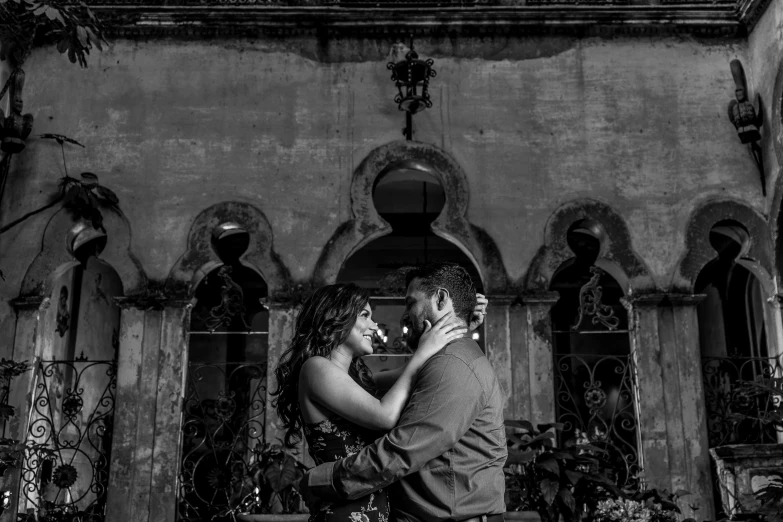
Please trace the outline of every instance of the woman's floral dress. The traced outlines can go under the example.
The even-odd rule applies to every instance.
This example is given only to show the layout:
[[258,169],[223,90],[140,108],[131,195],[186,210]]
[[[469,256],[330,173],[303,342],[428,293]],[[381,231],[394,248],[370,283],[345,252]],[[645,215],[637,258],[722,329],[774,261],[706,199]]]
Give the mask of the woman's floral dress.
[[[304,432],[309,448],[309,452],[316,464],[342,459],[355,453],[376,439],[380,434],[357,425],[336,415],[328,419],[315,423],[305,423]],[[343,503],[324,506],[321,511],[311,514],[308,522],[388,522],[389,514],[389,507],[387,495],[383,489],[364,497]]]

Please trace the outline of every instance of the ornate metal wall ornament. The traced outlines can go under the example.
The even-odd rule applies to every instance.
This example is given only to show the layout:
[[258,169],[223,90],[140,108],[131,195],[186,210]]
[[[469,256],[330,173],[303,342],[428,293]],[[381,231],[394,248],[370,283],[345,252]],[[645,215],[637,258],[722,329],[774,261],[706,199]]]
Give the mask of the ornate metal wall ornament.
[[[433,59],[421,60],[414,49],[412,36],[410,42],[410,47],[407,51],[403,43],[398,43],[393,46],[390,56],[391,61],[387,64],[387,68],[393,72],[391,78],[398,90],[394,100],[398,105],[399,110],[406,112],[406,127],[402,130],[408,141],[412,140],[412,115],[433,106],[428,91],[429,79],[436,77],[436,72],[432,67],[434,63]],[[401,55],[405,52],[404,59]]]
[[612,306],[602,304],[602,287],[598,284],[600,279],[604,272],[595,266],[591,266],[589,271],[593,274],[590,280],[580,289],[579,298],[579,308],[577,322],[570,328],[575,331],[579,330],[582,325],[583,320],[588,316],[592,317],[591,321],[593,325],[601,324],[610,330],[614,330],[618,328],[620,321],[614,314]]
[[244,293],[242,287],[233,280],[230,276],[232,270],[230,266],[223,266],[218,271],[218,275],[222,281],[221,290],[221,302],[216,307],[211,308],[207,316],[202,319],[209,332],[213,332],[222,326],[229,327],[235,318],[239,318],[245,330],[250,331],[251,329],[246,320],[245,316],[246,310],[244,304]]
[[747,145],[751,156],[757,165],[761,178],[762,194],[766,197],[766,184],[762,151],[758,142],[761,140],[760,129],[763,125],[763,107],[760,94],[756,93],[756,102],[758,106],[758,111],[748,99],[747,83],[743,66],[739,60],[735,59],[730,62],[730,66],[735,85],[735,95],[736,99],[731,101],[728,106],[728,117],[735,127],[741,142]]
[[[25,141],[31,132],[33,125],[34,119],[32,114],[22,114],[23,108],[22,92],[25,79],[25,73],[21,68],[17,68],[12,73],[6,85],[9,89],[10,102],[9,107],[9,115],[5,115],[4,111],[0,108],[0,137],[3,141],[0,145],[0,150],[9,154],[17,154],[23,151],[25,147]],[[6,93],[4,88],[0,98]]]
[[67,286],[62,286],[59,293],[58,308],[56,319],[56,331],[62,338],[69,328],[70,322],[70,313],[68,307],[68,296],[69,294]]

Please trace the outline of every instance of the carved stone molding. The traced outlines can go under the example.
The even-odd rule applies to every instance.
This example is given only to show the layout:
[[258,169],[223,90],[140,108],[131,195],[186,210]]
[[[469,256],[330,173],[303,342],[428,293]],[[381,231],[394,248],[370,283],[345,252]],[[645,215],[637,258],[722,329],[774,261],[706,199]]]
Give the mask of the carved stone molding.
[[35,295],[31,296],[18,297],[9,301],[16,311],[46,309],[50,303],[50,299],[47,297]]
[[697,306],[702,300],[706,298],[705,294],[662,293],[645,294],[637,295],[630,299],[632,306],[653,307],[666,307],[689,306]]
[[728,220],[733,220],[745,227],[750,237],[750,241],[747,251],[742,254],[742,260],[760,279],[765,288],[771,286],[771,274],[773,274],[773,246],[769,232],[769,226],[764,216],[743,202],[725,199],[708,201],[694,210],[688,222],[686,237],[686,254],[681,258],[672,283],[672,288],[686,294],[693,291],[699,274],[708,263],[717,258],[717,252],[709,242],[710,231],[717,222]]
[[736,9],[739,21],[745,26],[748,32],[752,31],[768,7],[772,3],[771,0],[739,0],[736,5]]
[[146,287],[141,292],[126,296],[113,297],[113,301],[121,308],[134,308],[142,310],[162,310],[165,308],[186,308],[192,306],[192,300],[188,294],[188,289],[184,285],[178,288],[170,284],[166,284],[155,281],[149,281]]
[[609,36],[622,35],[639,36],[686,34],[708,37],[745,36],[746,31],[733,5],[724,3],[676,5],[516,5],[510,6],[472,5],[467,8],[405,5],[401,7],[346,7],[323,3],[306,6],[260,5],[117,5],[95,6],[95,11],[106,21],[111,37],[171,37],[198,38],[207,36],[238,37],[314,35],[320,37],[345,37],[396,38],[402,34],[480,36],[500,35],[563,34],[578,36]]

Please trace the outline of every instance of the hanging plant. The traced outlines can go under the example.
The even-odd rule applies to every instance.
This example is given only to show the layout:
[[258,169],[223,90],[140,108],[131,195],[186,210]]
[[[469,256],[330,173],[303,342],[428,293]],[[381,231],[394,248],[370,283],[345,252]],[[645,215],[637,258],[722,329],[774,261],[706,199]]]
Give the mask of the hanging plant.
[[28,213],[0,228],[0,234],[8,231],[29,218],[46,210],[60,203],[77,219],[89,220],[95,229],[104,231],[102,208],[119,211],[119,200],[116,194],[111,190],[99,183],[98,176],[90,172],[82,172],[78,178],[71,177],[68,173],[64,150],[65,142],[85,147],[75,140],[59,134],[42,134],[40,138],[54,140],[60,145],[65,173],[59,184],[59,192],[52,201],[41,207]]

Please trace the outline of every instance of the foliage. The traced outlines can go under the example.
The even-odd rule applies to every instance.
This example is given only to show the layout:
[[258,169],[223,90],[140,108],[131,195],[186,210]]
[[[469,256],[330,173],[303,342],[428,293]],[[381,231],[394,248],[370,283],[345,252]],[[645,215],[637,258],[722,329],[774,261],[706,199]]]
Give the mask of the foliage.
[[510,420],[505,423],[507,428],[512,428],[517,432],[508,434],[509,453],[506,470],[506,503],[509,510],[536,510],[543,522],[557,522],[562,515],[564,521],[578,521],[596,508],[599,501],[620,497],[624,493],[615,485],[620,470],[615,468],[602,449],[590,444],[584,439],[570,440],[560,448],[553,447],[557,432],[563,429],[563,424],[543,424],[534,428],[531,422],[523,420]]
[[763,487],[756,493],[756,498],[762,503],[758,513],[766,516],[771,520],[779,520],[783,519],[783,474],[777,473],[771,477],[770,482]]
[[652,501],[646,502],[630,499],[619,498],[603,500],[599,502],[595,511],[593,521],[596,522],[676,522],[677,518],[676,514],[670,511],[663,509],[661,505]]
[[770,406],[768,409],[757,411],[757,415],[753,416],[746,414],[734,414],[735,420],[740,421],[749,418],[758,421],[763,425],[772,425],[777,429],[783,431],[783,377],[771,377],[767,378],[761,378],[755,381],[738,380],[736,395],[743,401],[747,403],[757,402],[758,403],[769,402]]
[[103,25],[84,1],[68,2],[61,0],[0,0],[0,59],[5,60],[9,58],[18,66],[22,64],[34,46],[39,43],[50,42],[56,43],[59,53],[67,53],[69,60],[73,63],[78,63],[83,67],[87,66],[86,58],[92,48],[97,47],[100,51],[105,41]]
[[287,514],[299,512],[302,504],[299,492],[299,483],[307,469],[293,454],[278,444],[265,443],[252,449],[253,454],[250,466],[244,467],[244,472],[234,476],[229,508],[213,517],[217,518],[244,513],[256,514],[265,513],[280,513]]

